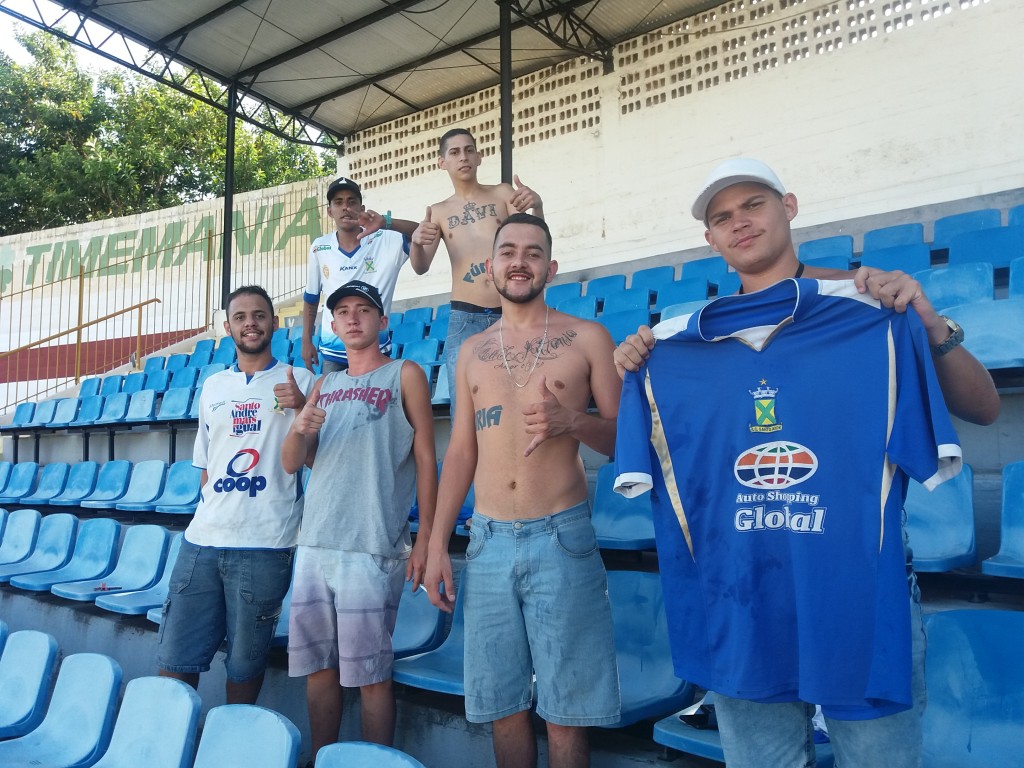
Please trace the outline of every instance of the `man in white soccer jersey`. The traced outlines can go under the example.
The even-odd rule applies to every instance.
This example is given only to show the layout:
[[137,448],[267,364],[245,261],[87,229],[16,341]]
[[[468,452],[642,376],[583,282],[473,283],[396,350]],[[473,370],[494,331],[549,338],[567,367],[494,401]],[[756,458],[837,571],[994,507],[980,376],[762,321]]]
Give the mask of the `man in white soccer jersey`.
[[304,369],[295,370],[273,358],[269,347],[277,322],[270,297],[261,286],[244,286],[229,294],[225,327],[237,347],[237,364],[209,378],[202,389],[193,463],[202,469],[202,495],[196,512],[185,532],[169,585],[160,632],[157,660],[161,675],[177,678],[195,687],[226,636],[226,703],[255,703],[263,681],[267,656],[291,577],[292,560],[302,508],[297,475],[283,471],[280,459],[281,444],[313,384],[313,375]]
[[[409,237],[418,226],[415,222],[391,218],[390,212],[383,215],[364,207],[360,187],[352,179],[341,177],[331,182],[326,193],[328,214],[336,226],[336,230],[315,239],[311,245],[304,298],[301,352],[304,363],[310,369],[320,361],[324,373],[345,369],[347,365],[345,346],[331,328],[330,312],[324,307],[321,317],[319,349],[315,348],[312,339],[321,297],[329,297],[338,288],[351,280],[359,280],[375,286],[384,300],[385,316],[390,315],[392,299],[401,267],[409,259],[416,274],[425,274],[430,261],[421,254],[410,257]],[[386,355],[390,350],[389,335],[383,331],[379,341],[382,350]]]

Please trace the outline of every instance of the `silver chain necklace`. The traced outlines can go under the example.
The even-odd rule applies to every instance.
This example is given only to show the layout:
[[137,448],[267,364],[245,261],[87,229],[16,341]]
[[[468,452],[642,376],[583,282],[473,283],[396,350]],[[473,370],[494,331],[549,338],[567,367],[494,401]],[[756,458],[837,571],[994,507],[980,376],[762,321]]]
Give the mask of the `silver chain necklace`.
[[541,351],[547,342],[548,334],[548,325],[550,308],[546,308],[544,333],[538,346],[533,364],[524,382],[520,383],[516,380],[511,371],[507,358],[503,337],[503,315],[499,322],[499,342],[501,347],[503,363],[506,371],[510,379],[516,388],[522,389],[527,386],[538,364]]

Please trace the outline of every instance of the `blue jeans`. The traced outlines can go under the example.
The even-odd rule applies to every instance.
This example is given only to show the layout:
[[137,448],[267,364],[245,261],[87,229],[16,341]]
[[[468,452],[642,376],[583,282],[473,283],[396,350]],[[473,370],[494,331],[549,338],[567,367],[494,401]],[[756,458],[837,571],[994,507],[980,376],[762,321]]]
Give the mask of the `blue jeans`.
[[444,353],[445,366],[449,384],[450,398],[450,413],[454,416],[456,399],[456,366],[459,349],[464,340],[471,336],[486,330],[501,318],[500,311],[488,310],[471,312],[454,309],[450,311],[448,330],[445,342]]
[[229,681],[239,683],[254,679],[265,671],[267,657],[284,598],[290,585],[293,550],[233,549],[197,546],[182,538],[180,551],[172,572],[159,635],[157,663],[160,668],[176,673],[200,673],[209,670],[211,661],[226,636],[227,642],[226,674]]

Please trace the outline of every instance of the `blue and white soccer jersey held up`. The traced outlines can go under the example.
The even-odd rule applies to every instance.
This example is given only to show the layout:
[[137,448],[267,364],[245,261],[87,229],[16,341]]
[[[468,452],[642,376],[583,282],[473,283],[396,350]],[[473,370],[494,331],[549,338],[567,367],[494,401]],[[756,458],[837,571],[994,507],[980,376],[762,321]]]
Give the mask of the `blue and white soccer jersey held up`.
[[901,518],[907,475],[931,488],[960,471],[960,449],[933,370],[927,338],[916,312],[896,313],[857,293],[851,281],[788,280],[757,293],[720,298],[695,314],[666,321],[655,328],[657,343],[645,367],[625,379],[618,420],[616,490],[630,497],[652,488],[657,542],[676,671],[680,677],[727,696],[763,702],[803,701],[821,704],[828,717],[866,720],[906,709],[911,705],[911,637]]

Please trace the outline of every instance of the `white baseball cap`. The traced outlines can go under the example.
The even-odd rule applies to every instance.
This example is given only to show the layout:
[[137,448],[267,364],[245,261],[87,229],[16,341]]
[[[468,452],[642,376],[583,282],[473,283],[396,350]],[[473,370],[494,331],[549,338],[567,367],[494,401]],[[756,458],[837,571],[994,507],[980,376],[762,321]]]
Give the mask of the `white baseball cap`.
[[751,158],[738,157],[727,160],[715,167],[706,180],[701,192],[697,196],[691,207],[691,214],[699,221],[706,221],[707,208],[714,196],[728,187],[738,183],[752,182],[765,185],[782,195],[786,194],[785,189],[774,171],[761,161]]

